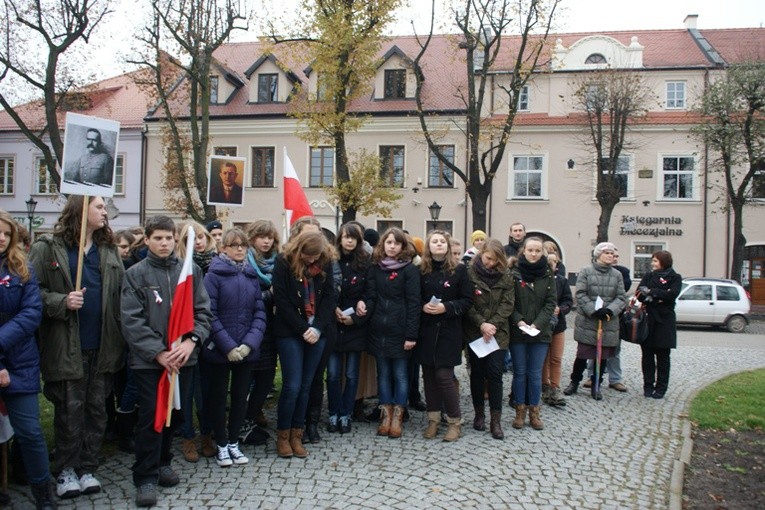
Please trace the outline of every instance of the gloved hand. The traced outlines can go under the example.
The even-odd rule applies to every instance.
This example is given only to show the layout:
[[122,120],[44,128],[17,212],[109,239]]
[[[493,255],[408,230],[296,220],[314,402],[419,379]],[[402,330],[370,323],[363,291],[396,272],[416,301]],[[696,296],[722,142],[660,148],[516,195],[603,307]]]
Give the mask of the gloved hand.
[[238,347],[236,347],[229,351],[227,355],[227,359],[231,362],[239,362],[243,360],[243,358],[240,352]]
[[651,291],[651,289],[646,286],[640,286],[638,289],[638,290],[642,295],[646,296],[650,295]]
[[240,346],[236,348],[239,352],[243,360],[247,358],[251,351],[251,349],[248,345],[244,344],[241,344]]
[[599,320],[608,320],[612,314],[612,313],[609,308],[603,307],[599,309],[598,309],[593,313],[593,317]]
[[604,317],[603,315],[603,320],[610,320],[613,316],[613,311],[610,309],[605,307],[601,309],[603,311]]

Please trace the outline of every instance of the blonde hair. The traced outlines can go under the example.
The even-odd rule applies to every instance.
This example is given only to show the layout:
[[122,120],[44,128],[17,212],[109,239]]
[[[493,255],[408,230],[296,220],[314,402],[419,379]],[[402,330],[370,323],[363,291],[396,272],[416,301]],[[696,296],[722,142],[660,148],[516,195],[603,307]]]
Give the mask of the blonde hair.
[[201,233],[203,233],[206,239],[205,251],[211,251],[216,249],[216,241],[206,229],[206,228],[196,221],[188,220],[179,224],[176,228],[176,236],[178,240],[177,245],[177,254],[179,258],[184,259],[186,255],[186,227],[190,227],[193,229],[195,237]]
[[30,277],[29,269],[27,265],[25,251],[19,247],[19,231],[17,222],[11,216],[8,212],[0,209],[0,222],[6,223],[10,228],[11,233],[5,253],[5,258],[0,260],[0,267],[6,264],[9,273],[17,275],[24,282],[28,281]]
[[475,264],[475,260],[481,257],[485,253],[492,253],[497,261],[496,269],[501,272],[506,272],[508,265],[508,259],[504,251],[504,247],[501,241],[493,238],[486,238],[484,245],[473,258],[471,263]]
[[314,225],[318,227],[321,232],[321,225],[319,221],[315,217],[311,216],[302,216],[295,221],[290,228],[289,239],[290,241],[295,237],[302,232],[303,228],[307,225]]

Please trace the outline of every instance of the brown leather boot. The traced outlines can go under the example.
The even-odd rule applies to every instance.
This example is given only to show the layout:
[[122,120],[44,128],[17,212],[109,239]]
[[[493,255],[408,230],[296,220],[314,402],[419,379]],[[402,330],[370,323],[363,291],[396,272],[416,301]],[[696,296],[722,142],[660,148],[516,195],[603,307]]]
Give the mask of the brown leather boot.
[[474,405],[475,415],[473,425],[474,430],[481,431],[485,431],[485,407],[483,404],[479,406]]
[[303,441],[302,443],[304,429],[300,428],[294,428],[290,429],[289,442],[292,452],[294,456],[300,458],[304,458],[308,456],[308,453],[303,446]]
[[450,417],[447,417],[448,428],[445,435],[443,439],[444,442],[453,442],[458,440],[461,434],[461,429],[462,419],[459,417],[454,418]]
[[428,420],[429,418],[428,426],[424,433],[423,432],[423,437],[427,439],[434,439],[437,434],[440,422],[441,414],[439,411],[428,411]]
[[194,463],[199,461],[199,455],[197,449],[196,442],[196,438],[192,438],[190,439],[183,439],[182,444],[182,453],[185,461]]
[[526,415],[527,407],[523,404],[517,404],[515,408],[516,414],[514,419],[512,422],[512,427],[516,429],[522,429],[524,426]]
[[392,419],[390,423],[390,427],[388,437],[391,438],[400,438],[402,434],[402,426],[404,411],[404,407],[396,404],[393,408]]
[[208,435],[201,435],[200,438],[201,448],[201,452],[204,457],[212,457],[216,456],[217,452],[217,447],[213,443],[211,435],[207,434]]
[[293,456],[293,451],[290,445],[290,432],[289,428],[284,430],[277,430],[277,442],[276,440],[277,453],[279,457],[288,458]]
[[384,436],[388,436],[390,431],[393,413],[393,404],[385,404],[380,406],[380,423],[377,431],[377,435]]
[[531,427],[536,430],[542,430],[544,427],[543,423],[540,417],[540,413],[541,409],[539,405],[535,406],[528,406],[529,414],[529,419]]
[[490,410],[490,431],[493,438],[495,439],[504,440],[504,434],[501,425],[501,410]]

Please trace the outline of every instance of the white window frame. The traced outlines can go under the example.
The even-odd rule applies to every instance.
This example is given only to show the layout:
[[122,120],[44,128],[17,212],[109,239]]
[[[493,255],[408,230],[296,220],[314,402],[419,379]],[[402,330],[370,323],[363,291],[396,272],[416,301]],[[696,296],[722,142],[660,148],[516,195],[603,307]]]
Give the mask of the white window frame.
[[126,175],[125,171],[126,165],[126,155],[122,153],[116,154],[115,165],[115,170],[114,193],[115,196],[125,196]]
[[681,80],[674,80],[672,81],[667,81],[665,88],[665,101],[666,109],[682,110],[686,109],[687,99],[687,92],[686,82]]
[[[509,159],[510,168],[509,171],[510,178],[508,180],[508,200],[521,200],[525,201],[534,200],[546,200],[548,197],[548,187],[547,183],[548,179],[548,158],[546,154],[513,154]],[[515,188],[516,162],[517,159],[525,159],[528,163],[532,158],[537,159],[541,159],[541,168],[537,169],[527,168],[522,168],[516,171],[530,174],[536,174],[540,175],[540,192],[539,196],[518,195]]]
[[0,191],[0,195],[6,196],[15,194],[15,156],[11,155],[0,155],[0,183],[2,186],[2,191]]
[[[635,201],[634,193],[635,175],[633,163],[634,159],[631,154],[623,154],[619,156],[619,160],[617,163],[617,174],[626,174],[627,178],[627,185],[626,196],[619,197],[623,201]],[[597,177],[594,175],[593,200],[596,200],[597,188]],[[621,165],[625,159],[627,161],[627,165],[626,169]],[[604,175],[608,171],[603,171]],[[594,168],[598,168],[596,164]]]
[[[684,202],[698,201],[699,174],[697,170],[699,166],[697,157],[689,153],[668,153],[659,155],[658,167],[660,177],[657,181],[658,187],[658,195],[657,200],[661,201]],[[692,177],[691,190],[691,196],[687,197],[674,197],[665,195],[665,178],[670,175],[676,175],[678,182],[677,186],[679,190],[679,181],[682,176],[690,175]],[[678,170],[664,171],[664,159],[689,159],[693,161],[693,170],[680,170],[678,165]]]
[[218,104],[220,99],[219,94],[219,76],[215,75],[211,75],[209,78],[210,88],[210,104]]
[[[638,282],[646,273],[640,273],[637,269],[637,259],[643,260],[648,259],[648,272],[650,272],[650,263],[653,251],[664,250],[668,250],[668,243],[665,241],[650,239],[644,240],[633,240],[631,244],[630,260],[632,279]],[[652,249],[648,252],[642,251],[638,254],[638,247],[647,247],[651,246],[659,249]]]
[[[35,157],[34,161],[35,165],[34,178],[34,186],[33,195],[46,195],[44,196],[56,195],[59,193],[58,188],[48,172],[44,157],[40,155]],[[44,182],[40,181],[41,174],[44,178]],[[44,172],[41,172],[41,167],[45,167]]]
[[[427,173],[427,187],[433,189],[452,189],[455,187],[456,183],[455,175],[452,169],[438,159],[434,151],[429,149],[427,155],[426,169]],[[443,185],[435,184],[431,177],[431,163],[437,164],[441,170],[439,174],[439,183],[447,180],[445,176],[449,172],[452,181],[451,185],[445,181]],[[450,162],[454,165],[457,155],[457,148],[456,144],[444,143],[446,144],[438,144],[439,150],[443,155],[444,148],[448,147],[452,147],[452,157]]]
[[530,101],[529,86],[525,85],[519,90],[518,104],[517,111],[530,111]]

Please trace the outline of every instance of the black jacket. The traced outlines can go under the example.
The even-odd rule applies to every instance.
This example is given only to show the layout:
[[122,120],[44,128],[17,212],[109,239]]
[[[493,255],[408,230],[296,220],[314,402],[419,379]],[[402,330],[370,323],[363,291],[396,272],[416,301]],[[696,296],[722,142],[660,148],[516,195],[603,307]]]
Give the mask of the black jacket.
[[671,268],[667,275],[663,277],[656,272],[650,272],[641,279],[639,287],[647,286],[650,290],[649,298],[641,294],[637,298],[646,305],[649,330],[645,345],[649,347],[666,349],[676,348],[677,344],[675,303],[681,289],[682,277]]
[[565,317],[570,311],[573,304],[573,298],[570,287],[566,278],[556,273],[554,276],[556,285],[557,305],[559,309],[559,313],[557,317],[557,321],[553,329],[552,334],[560,333],[566,330],[567,326]]
[[334,289],[332,274],[332,264],[327,264],[323,269],[324,275],[316,275],[315,280],[315,312],[313,326],[308,325],[303,297],[304,291],[303,280],[295,278],[291,271],[287,262],[283,255],[279,255],[276,260],[272,280],[272,287],[275,306],[274,335],[277,339],[287,337],[302,339],[304,333],[311,327],[318,329],[322,335],[332,334],[328,330],[334,327],[334,308],[335,304]]
[[377,263],[371,266],[368,274],[367,309],[371,316],[369,322],[369,350],[372,355],[390,358],[400,358],[409,357],[410,351],[403,350],[405,340],[417,341],[419,334],[420,312],[420,271],[412,262],[402,268],[394,271],[384,271]]
[[[356,309],[357,303],[366,299],[368,263],[358,269],[354,269],[351,258],[343,257],[339,263],[342,275],[342,279],[337,307],[342,311],[348,308]],[[337,340],[333,350],[339,352],[359,352],[367,349],[367,323],[371,314],[360,317],[354,312],[351,316],[354,324],[347,326],[337,322]]]
[[427,274],[421,275],[421,296],[420,309],[434,297],[440,298],[446,309],[445,314],[433,315],[421,312],[419,340],[415,349],[415,357],[423,365],[438,368],[455,366],[461,364],[461,354],[463,343],[462,323],[463,317],[472,306],[472,286],[467,273],[467,267],[463,264],[459,264],[452,275],[448,275],[440,268]]

